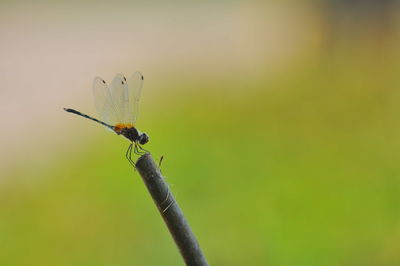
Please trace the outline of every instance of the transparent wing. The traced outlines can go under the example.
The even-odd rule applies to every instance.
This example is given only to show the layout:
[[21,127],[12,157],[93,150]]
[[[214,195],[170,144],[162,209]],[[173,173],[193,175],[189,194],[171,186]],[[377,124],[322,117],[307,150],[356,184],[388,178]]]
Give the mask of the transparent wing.
[[93,87],[94,101],[96,109],[100,118],[100,119],[109,124],[114,125],[115,125],[116,121],[116,112],[109,89],[106,83],[102,78],[98,77],[96,77],[93,82]]
[[121,74],[117,74],[113,80],[112,81],[110,87],[110,91],[113,104],[115,108],[115,115],[116,123],[121,123],[125,124],[129,122],[128,115],[129,98],[129,94],[127,82],[125,77]]
[[143,75],[139,72],[135,72],[128,80],[128,95],[127,117],[128,120],[126,122],[133,124],[135,124],[137,120],[138,114],[139,116],[139,103],[141,95],[143,84],[144,79]]

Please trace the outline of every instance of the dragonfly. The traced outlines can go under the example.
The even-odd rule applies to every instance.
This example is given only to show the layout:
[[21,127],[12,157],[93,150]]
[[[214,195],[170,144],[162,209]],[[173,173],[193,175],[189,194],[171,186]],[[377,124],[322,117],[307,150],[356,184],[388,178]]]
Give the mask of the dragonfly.
[[109,87],[105,80],[99,77],[95,77],[93,83],[93,90],[95,107],[100,118],[100,120],[70,108],[64,108],[65,111],[78,115],[96,122],[104,126],[118,135],[121,135],[131,142],[127,150],[125,155],[128,161],[135,167],[135,163],[132,158],[132,149],[134,154],[141,155],[149,152],[140,145],[146,144],[149,140],[149,136],[136,128],[136,123],[139,112],[139,105],[144,79],[143,75],[139,72],[135,72],[128,80],[123,74],[116,74]]

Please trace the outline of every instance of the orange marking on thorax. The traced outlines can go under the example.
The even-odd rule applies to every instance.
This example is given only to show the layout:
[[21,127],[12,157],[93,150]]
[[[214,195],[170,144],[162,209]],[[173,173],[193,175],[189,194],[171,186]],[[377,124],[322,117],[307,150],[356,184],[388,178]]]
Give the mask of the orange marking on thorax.
[[129,123],[125,124],[119,123],[120,124],[116,124],[114,127],[114,129],[116,132],[120,132],[123,128],[130,128],[134,127],[134,125]]

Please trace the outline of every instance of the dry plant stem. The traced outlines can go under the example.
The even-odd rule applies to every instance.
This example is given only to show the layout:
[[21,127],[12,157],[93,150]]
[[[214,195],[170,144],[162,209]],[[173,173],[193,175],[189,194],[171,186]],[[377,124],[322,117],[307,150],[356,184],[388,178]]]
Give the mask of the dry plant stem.
[[149,153],[147,153],[139,158],[136,163],[136,167],[143,180],[155,203],[168,228],[175,241],[186,264],[190,266],[203,266],[208,264],[193,233],[182,212],[175,200],[157,165]]

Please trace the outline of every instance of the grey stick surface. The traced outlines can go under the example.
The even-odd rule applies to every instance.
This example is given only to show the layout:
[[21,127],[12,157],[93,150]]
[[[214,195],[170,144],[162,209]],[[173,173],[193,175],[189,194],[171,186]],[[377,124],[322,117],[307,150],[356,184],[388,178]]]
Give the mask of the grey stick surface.
[[201,250],[198,242],[184,216],[180,208],[174,198],[157,165],[149,153],[147,153],[139,158],[136,163],[136,167],[153,199],[173,238],[180,251],[181,254],[186,264],[190,266],[204,266],[208,264]]

